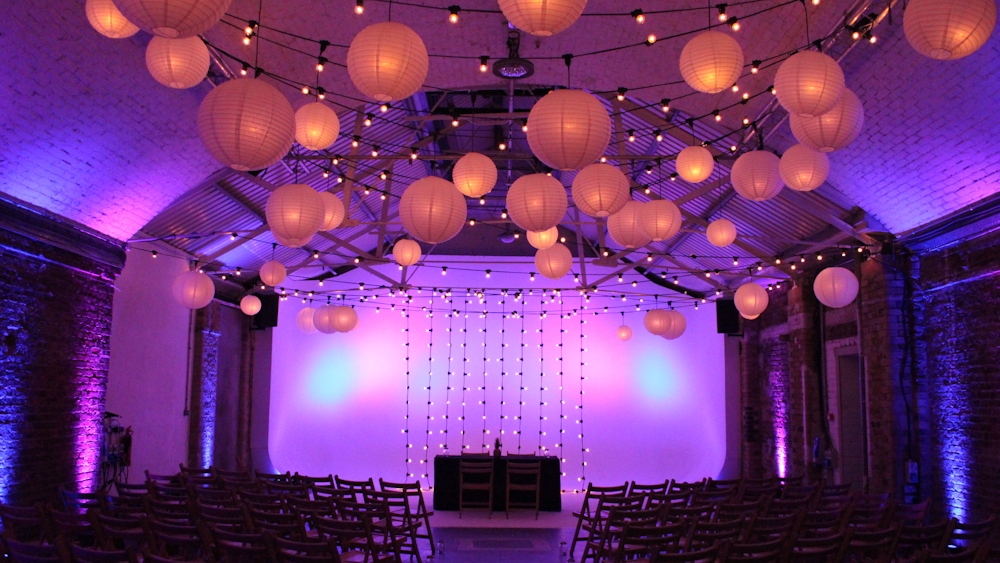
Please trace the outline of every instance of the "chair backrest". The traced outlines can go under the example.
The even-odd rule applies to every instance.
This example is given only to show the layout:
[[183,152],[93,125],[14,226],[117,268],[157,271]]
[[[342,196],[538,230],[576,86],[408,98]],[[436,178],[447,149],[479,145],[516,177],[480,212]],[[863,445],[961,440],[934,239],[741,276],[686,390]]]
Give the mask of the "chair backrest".
[[906,525],[919,525],[924,523],[930,510],[931,503],[931,499],[929,498],[919,503],[911,504],[898,504],[895,509],[893,517],[898,521]]
[[541,466],[541,462],[531,462],[509,461],[507,464],[507,475],[534,475],[536,478],[540,476]]
[[[478,482],[482,482],[486,481],[492,484],[494,463],[492,459],[461,459],[459,464],[460,476],[460,484],[464,483],[469,476],[475,476],[471,481]],[[488,475],[488,479],[483,479],[482,475]]]
[[114,486],[119,497],[125,497],[140,498],[149,492],[145,483],[141,484],[130,484],[114,479]]
[[242,470],[222,470],[217,468],[213,468],[215,474],[221,479],[227,479],[241,481],[249,481],[254,480],[254,476],[250,471]]
[[313,498],[316,500],[328,500],[332,502],[338,499],[353,501],[357,498],[355,492],[347,489],[341,489],[317,486],[312,486]]
[[206,531],[204,525],[199,526],[191,523],[181,524],[169,521],[163,521],[150,517],[142,518],[143,528],[146,532],[148,545],[153,553],[162,556],[178,556],[185,555],[190,558],[195,557],[202,553],[211,554],[211,538],[206,536]]
[[144,473],[146,477],[146,481],[154,481],[159,483],[177,486],[181,485],[181,479],[180,474],[168,475],[154,474],[149,472],[149,470],[145,470]]
[[211,539],[216,551],[219,555],[221,563],[264,560],[268,552],[263,535],[258,532],[237,532],[224,529],[218,526],[206,526],[207,534]]
[[769,541],[750,543],[735,543],[731,544],[728,554],[727,563],[778,563],[783,560],[786,549],[789,545],[789,537],[785,536]]
[[691,491],[691,492],[704,490],[706,482],[706,478],[696,482],[683,482],[673,481],[668,492]]
[[242,502],[257,509],[266,509],[279,510],[284,504],[284,497],[278,493],[259,493],[248,491],[240,491],[238,495]]
[[851,492],[853,485],[851,482],[839,484],[834,484],[825,482],[821,490],[821,496],[826,497],[849,496]]
[[216,475],[212,467],[204,468],[186,467],[182,462],[179,466],[180,471],[179,473],[182,477],[187,476],[194,476],[213,477]]
[[902,525],[896,524],[886,529],[880,530],[854,529],[852,538],[848,548],[847,555],[851,560],[868,561],[875,563],[889,563],[895,558],[897,545],[902,531]]
[[302,483],[310,488],[314,486],[335,487],[336,485],[334,478],[332,474],[325,476],[306,476],[295,473],[293,476],[293,481],[297,483]]
[[188,498],[189,494],[187,487],[179,482],[175,483],[165,483],[150,478],[146,483],[149,494],[158,499],[163,500],[183,500]]
[[641,525],[637,523],[628,523],[622,528],[621,537],[613,561],[622,561],[637,557],[652,560],[657,554],[669,551],[677,551],[681,546],[684,538],[685,522],[650,525]]
[[247,505],[245,509],[253,530],[257,533],[269,531],[281,536],[293,539],[305,539],[306,534],[303,520],[301,516],[292,512],[276,512],[264,510],[258,510]]
[[0,522],[2,522],[4,531],[9,533],[11,539],[23,542],[37,541],[45,537],[45,529],[46,525],[44,508],[39,502],[30,507],[17,507],[0,504]]
[[771,499],[768,497],[762,497],[754,501],[737,503],[720,503],[717,508],[716,517],[719,520],[730,520],[739,517],[743,517],[752,515],[756,516],[766,514],[769,503]]
[[147,495],[144,499],[147,515],[158,520],[180,524],[189,523],[193,521],[192,504],[188,499],[163,500]]
[[278,537],[272,534],[265,534],[265,539],[269,545],[269,553],[272,559],[279,563],[341,563],[341,559],[338,554],[336,540],[330,539],[320,539],[309,541],[299,541]]
[[74,562],[79,563],[116,563],[120,562],[133,563],[138,563],[136,552],[134,546],[128,546],[123,550],[114,550],[108,551],[84,547],[76,544],[71,544],[70,546]]
[[223,488],[219,477],[215,475],[187,474],[181,473],[181,480],[184,485],[188,487],[194,486],[200,488],[220,489]]
[[634,481],[631,482],[627,493],[628,496],[641,495],[662,494],[666,494],[670,487],[672,480],[668,479],[665,482],[661,483],[645,485],[642,484],[638,484]]
[[301,482],[286,483],[266,480],[262,480],[260,483],[264,492],[272,494],[286,494],[290,496],[296,496],[302,498],[308,498],[310,489],[308,484]]
[[997,526],[997,520],[994,515],[990,515],[987,519],[973,522],[957,522],[951,527],[951,532],[945,539],[942,544],[942,550],[949,547],[960,548],[977,548],[979,544],[984,542],[989,543],[995,538]]
[[375,550],[374,539],[371,530],[371,523],[368,519],[357,520],[322,518],[316,518],[314,522],[315,528],[321,537],[332,541],[337,548],[343,553],[360,548],[365,552],[370,553]]
[[55,510],[48,504],[45,508],[45,520],[50,528],[47,534],[49,538],[57,538],[61,536],[70,541],[79,541],[90,542],[95,536],[93,523],[88,515],[75,512],[63,512]]
[[731,502],[735,498],[737,491],[736,489],[717,489],[719,490],[699,491],[694,491],[690,501],[690,505],[695,506],[713,505]]
[[692,493],[691,491],[681,491],[672,493],[652,493],[647,496],[647,507],[665,507],[669,508],[676,507],[688,506]]
[[768,515],[756,517],[749,532],[748,539],[756,541],[769,541],[776,537],[787,536],[796,531],[799,522],[803,516],[804,510],[799,512],[774,516]]
[[950,534],[953,527],[957,522],[954,518],[950,520],[942,520],[931,524],[923,525],[903,524],[898,542],[898,550],[901,555],[907,556],[917,552],[940,550],[946,539]]
[[254,474],[257,480],[266,480],[280,482],[284,482],[288,483],[292,482],[293,478],[290,472],[287,472],[278,474],[266,473],[258,471],[255,471]]
[[622,485],[608,486],[596,486],[589,482],[584,496],[579,514],[585,517],[590,517],[593,513],[594,508],[601,498],[605,496],[627,496],[629,487],[629,483],[627,482]]
[[246,520],[246,515],[241,505],[233,506],[221,506],[202,504],[200,502],[195,504],[198,521],[217,526],[225,526],[230,528],[234,531],[243,530],[248,530],[251,524]]
[[685,544],[688,549],[714,544],[724,540],[735,542],[742,540],[744,535],[752,524],[752,517],[748,518],[740,518],[723,521],[714,521],[703,519],[695,520],[689,529]]
[[189,486],[188,490],[190,498],[196,502],[206,505],[223,506],[238,506],[239,502],[239,498],[234,491],[223,489],[217,489]]
[[60,485],[58,488],[61,499],[66,511],[80,513],[85,513],[88,508],[100,508],[102,505],[102,498],[105,493],[101,492],[88,493],[75,490],[65,485]]
[[849,529],[834,534],[823,536],[807,536],[797,533],[792,541],[792,548],[789,552],[788,562],[793,563],[803,562],[814,563],[818,561],[825,561],[829,563],[838,563],[844,560],[844,556],[849,545],[854,531]]
[[11,531],[5,529],[1,537],[8,559],[15,563],[61,563],[66,559],[62,550],[62,544],[54,545],[50,543],[40,543],[19,541]]

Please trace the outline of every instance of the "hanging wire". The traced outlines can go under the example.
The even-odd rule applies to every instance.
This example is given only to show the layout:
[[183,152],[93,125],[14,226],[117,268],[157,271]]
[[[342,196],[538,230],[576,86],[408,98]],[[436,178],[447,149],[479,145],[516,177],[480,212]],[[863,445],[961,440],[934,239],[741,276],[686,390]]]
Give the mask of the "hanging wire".
[[435,292],[432,292],[429,299],[430,310],[428,311],[427,318],[429,319],[428,338],[428,367],[427,384],[426,388],[427,392],[426,419],[424,453],[424,458],[421,462],[424,466],[423,471],[421,473],[421,478],[427,478],[429,470],[429,440],[432,433],[430,429],[432,400],[433,364],[434,320],[434,304]]
[[406,438],[406,474],[407,478],[406,482],[409,482],[409,478],[414,477],[410,469],[412,445],[410,441],[409,425],[410,413],[410,392],[411,388],[410,353],[410,317],[409,306],[405,306],[403,312],[405,319],[405,327],[404,331],[406,335],[405,348],[406,376],[406,392],[405,423],[404,434]]

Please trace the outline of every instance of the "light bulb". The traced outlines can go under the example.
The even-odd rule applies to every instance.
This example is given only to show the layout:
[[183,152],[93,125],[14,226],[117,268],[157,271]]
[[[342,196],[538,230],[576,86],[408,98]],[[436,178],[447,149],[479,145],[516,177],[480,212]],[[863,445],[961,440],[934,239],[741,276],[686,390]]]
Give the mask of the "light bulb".
[[356,0],[356,5],[355,10],[356,14],[362,14],[364,11],[364,0]]

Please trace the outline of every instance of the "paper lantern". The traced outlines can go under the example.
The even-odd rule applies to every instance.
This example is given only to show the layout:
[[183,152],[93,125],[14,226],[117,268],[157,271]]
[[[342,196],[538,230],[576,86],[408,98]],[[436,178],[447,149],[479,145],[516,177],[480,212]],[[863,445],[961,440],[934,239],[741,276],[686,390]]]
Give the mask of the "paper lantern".
[[821,271],[817,276],[814,283],[814,293],[819,301],[830,308],[840,308],[851,304],[855,299],[859,290],[859,282],[855,274],[850,270],[840,267],[830,267]]
[[680,177],[686,181],[693,183],[699,183],[709,178],[713,172],[715,162],[711,152],[707,148],[700,146],[690,146],[681,150],[676,159],[675,166],[677,172]]
[[641,214],[644,204],[636,201],[628,201],[622,209],[608,218],[607,223],[608,232],[613,240],[619,245],[628,249],[639,248],[649,243],[651,239],[643,230],[641,224]]
[[294,113],[288,100],[274,87],[259,79],[245,78],[224,82],[212,90],[204,99],[199,109],[197,125],[199,136],[207,150],[221,163],[239,171],[261,170],[275,164],[287,154],[294,141],[295,124]]
[[790,116],[790,126],[794,136],[802,144],[822,152],[830,152],[844,148],[854,141],[860,133],[864,124],[864,111],[861,102],[850,89],[845,89],[840,101],[828,112],[818,117],[806,118],[794,115]]
[[605,152],[610,141],[611,127],[609,115],[601,102],[594,96],[583,90],[552,90],[535,104],[529,112],[527,138],[532,153],[548,166],[558,170],[578,170],[598,160]]
[[334,324],[334,311],[337,306],[329,305],[323,305],[315,309],[312,318],[312,323],[316,330],[325,334],[330,334],[338,332]]
[[559,238],[558,226],[554,226],[546,231],[537,232],[527,231],[526,236],[528,243],[533,247],[540,250],[548,248],[558,242]]
[[783,186],[779,168],[780,158],[768,151],[758,150],[745,153],[736,160],[732,167],[730,176],[733,186],[737,193],[747,199],[754,201],[763,201],[771,198],[778,194]]
[[316,332],[317,330],[314,324],[314,315],[317,309],[306,307],[299,311],[296,317],[296,323],[299,329],[306,334],[310,334]]
[[341,225],[345,217],[345,209],[342,200],[335,195],[329,192],[321,192],[319,195],[323,202],[324,206],[324,217],[318,230],[321,231],[327,231],[335,229]]
[[113,0],[87,0],[85,7],[86,14],[89,22],[98,33],[108,38],[117,39],[130,37],[138,32],[139,28],[127,19],[114,4]]
[[735,305],[742,317],[752,320],[758,317],[767,307],[769,300],[768,291],[761,286],[755,283],[751,282],[743,285],[738,288],[734,296]]
[[619,340],[624,341],[628,341],[632,336],[633,332],[631,328],[627,326],[623,325],[617,329],[616,334]]
[[259,276],[263,284],[274,287],[281,283],[286,279],[287,271],[283,264],[274,260],[263,263],[259,270]]
[[644,318],[644,325],[647,331],[655,335],[661,335],[667,332],[670,326],[671,318],[667,311],[662,309],[652,309],[647,312]]
[[664,333],[660,334],[661,337],[668,340],[673,340],[682,336],[686,329],[686,319],[681,312],[673,310],[666,311],[670,318],[670,323],[668,328]]
[[335,306],[332,312],[331,322],[334,328],[339,332],[348,332],[357,327],[359,319],[353,308],[349,306]]
[[541,275],[549,279],[559,279],[563,277],[570,271],[573,261],[573,257],[569,249],[564,245],[560,243],[556,243],[548,248],[537,250],[534,259],[536,267]]
[[649,201],[640,207],[640,226],[644,234],[654,241],[661,241],[669,239],[678,233],[682,223],[682,214],[678,207],[670,200],[661,199]]
[[780,159],[779,170],[782,179],[789,188],[798,191],[811,191],[822,185],[827,179],[830,163],[827,155],[804,145],[798,144],[788,149]]
[[452,173],[454,184],[463,195],[472,198],[480,198],[492,191],[496,184],[498,175],[497,167],[490,158],[479,153],[470,152],[458,160],[455,165]]
[[243,313],[249,316],[253,316],[260,312],[262,305],[261,301],[256,295],[245,295],[240,302],[240,308]]
[[821,115],[832,109],[839,100],[845,89],[845,76],[839,64],[831,56],[815,51],[802,51],[790,57],[781,64],[777,72],[774,85],[779,103],[792,114],[804,117],[813,117]]
[[720,247],[724,247],[733,243],[737,236],[737,228],[733,222],[724,218],[720,218],[710,223],[706,229],[706,233],[708,241],[715,246]]
[[631,198],[629,190],[629,180],[618,168],[607,164],[597,163],[585,166],[574,178],[571,191],[574,203],[579,210],[588,216],[601,218],[614,214],[622,208]]
[[923,55],[937,60],[953,60],[967,56],[979,49],[990,37],[997,21],[997,6],[995,0],[911,0],[904,11],[904,31],[907,39],[913,48]]
[[128,20],[140,28],[155,35],[167,38],[183,38],[196,36],[208,30],[221,19],[229,7],[231,0],[114,0],[117,7]]
[[387,102],[401,100],[414,94],[421,86],[427,75],[429,63],[426,47],[418,34],[405,25],[394,22],[382,22],[370,26],[361,31],[353,40],[347,53],[347,65],[350,78],[359,91],[379,102]]
[[556,179],[545,174],[531,174],[519,177],[509,188],[506,198],[506,206],[510,219],[519,227],[527,231],[542,232],[554,227],[563,219],[569,205],[564,186]]
[[451,239],[459,233],[467,217],[466,200],[452,183],[435,176],[428,176],[414,182],[404,191],[399,204],[399,215],[405,230],[416,239],[432,244],[437,244]]
[[551,36],[564,30],[574,23],[581,15],[586,5],[587,0],[499,0],[499,6],[504,15],[511,24],[521,30],[537,36]]
[[185,89],[193,87],[200,83],[206,76],[210,65],[210,54],[204,42],[198,36],[180,39],[168,39],[160,37],[153,37],[147,47],[146,52],[146,64],[149,71],[155,80],[166,86],[177,89]]
[[420,244],[415,241],[408,239],[401,239],[395,243],[392,252],[394,260],[401,266],[411,266],[417,263],[420,259],[422,255]]
[[196,270],[191,270],[180,274],[175,278],[172,287],[174,297],[177,302],[188,309],[198,309],[207,305],[212,301],[215,292],[214,283],[208,275]]
[[739,43],[728,34],[716,31],[706,31],[689,40],[683,49],[680,58],[680,71],[686,83],[694,89],[706,93],[717,93],[732,87],[737,81],[742,73],[744,56]]
[[337,139],[340,132],[340,121],[335,111],[322,102],[313,102],[300,107],[295,113],[295,140],[303,147],[311,151],[320,151],[331,147]]
[[323,224],[326,214],[326,206],[324,201],[314,189],[304,184],[286,184],[275,189],[270,195],[267,202],[265,212],[268,226],[275,237],[280,237],[282,245],[296,248],[307,244]]

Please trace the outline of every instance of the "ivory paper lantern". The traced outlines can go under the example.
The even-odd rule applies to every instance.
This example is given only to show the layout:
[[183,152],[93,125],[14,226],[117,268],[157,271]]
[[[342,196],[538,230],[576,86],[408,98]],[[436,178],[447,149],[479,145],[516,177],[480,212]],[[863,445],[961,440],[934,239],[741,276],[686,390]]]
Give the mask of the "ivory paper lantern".
[[822,152],[830,152],[844,148],[854,141],[860,133],[864,124],[864,111],[861,102],[850,89],[845,89],[840,101],[828,112],[818,117],[806,118],[794,115],[790,116],[790,126],[794,136],[802,144]]
[[420,245],[415,241],[408,239],[401,239],[395,243],[392,252],[394,260],[401,266],[411,266],[415,264],[420,260],[422,253]]
[[506,197],[506,207],[511,220],[519,227],[527,231],[542,232],[554,227],[563,219],[569,205],[564,186],[556,179],[545,174],[532,174],[519,177],[510,187]]
[[175,278],[172,287],[174,297],[177,302],[188,309],[198,309],[206,306],[212,301],[215,292],[214,283],[208,275],[196,270],[191,270],[180,274]]
[[335,229],[341,225],[345,217],[345,209],[342,200],[335,195],[329,192],[321,192],[319,195],[323,202],[324,206],[324,218],[318,230],[323,231],[327,231]]
[[138,32],[139,28],[127,19],[114,4],[113,0],[87,0],[85,7],[86,14],[89,22],[96,31],[105,37],[116,39],[130,37]]
[[421,86],[427,75],[429,63],[426,47],[418,34],[405,25],[394,22],[382,22],[370,26],[361,31],[353,40],[347,53],[347,66],[351,80],[361,92],[379,102],[390,102],[404,99],[415,93]]
[[140,28],[155,35],[167,38],[182,38],[196,36],[208,30],[221,19],[229,7],[231,0],[115,0],[115,5],[128,20]]
[[779,170],[783,181],[790,188],[797,191],[810,191],[816,189],[826,181],[829,171],[830,163],[827,155],[804,145],[798,144],[788,149],[780,159]]
[[679,176],[686,181],[693,183],[699,183],[709,178],[714,169],[715,162],[711,152],[707,148],[700,146],[690,146],[681,150],[676,159],[675,167]]
[[328,304],[316,308],[312,318],[312,323],[316,330],[325,334],[330,334],[338,332],[334,324],[334,311],[336,307]]
[[459,233],[467,217],[466,201],[454,184],[438,177],[429,176],[416,181],[406,188],[399,202],[399,214],[405,230],[416,239],[432,244],[437,244],[451,239]]
[[268,225],[273,235],[279,238],[284,246],[301,247],[308,243],[317,232],[325,220],[326,206],[322,197],[310,186],[303,184],[287,184],[279,187],[270,194],[266,206],[265,213]]
[[349,306],[335,306],[332,312],[332,326],[339,332],[348,332],[357,327],[359,319],[353,308]]
[[574,178],[571,191],[574,203],[579,210],[588,216],[602,218],[613,214],[620,210],[631,198],[629,190],[629,180],[618,168],[607,164],[597,163],[585,166]]
[[603,104],[594,96],[584,91],[563,89],[551,91],[536,103],[529,112],[527,137],[532,153],[548,166],[558,170],[578,170],[596,161],[605,153],[610,139],[611,129],[610,118]]
[[263,284],[268,286],[275,287],[284,281],[287,276],[287,270],[283,264],[274,260],[270,260],[261,265],[259,272],[259,276]]
[[778,194],[783,186],[779,168],[780,159],[771,152],[760,150],[745,153],[736,160],[732,167],[730,176],[733,185],[738,194],[751,201],[763,201],[771,198]]
[[295,124],[294,113],[288,100],[274,87],[259,79],[244,78],[227,81],[213,89],[203,100],[198,113],[198,134],[206,148],[220,163],[240,171],[260,170],[275,164],[287,154],[294,141]]
[[682,336],[686,329],[686,319],[681,312],[673,310],[666,311],[670,317],[670,323],[667,331],[660,335],[663,338],[669,340],[673,340]]
[[551,36],[564,30],[574,23],[581,15],[586,5],[587,0],[499,0],[499,6],[507,20],[517,28],[536,36]]
[[299,311],[296,317],[296,323],[299,329],[306,334],[310,334],[316,332],[317,330],[314,324],[314,315],[317,309],[313,308],[307,307]]
[[249,316],[253,316],[260,312],[262,305],[261,301],[256,295],[245,295],[240,302],[240,308],[243,313]]
[[689,40],[683,49],[680,58],[680,71],[686,83],[694,89],[706,93],[717,93],[732,87],[740,77],[743,67],[744,55],[738,42],[728,34],[716,31],[706,31]]
[[463,195],[472,198],[480,198],[491,192],[496,185],[498,174],[497,168],[492,159],[479,153],[470,152],[458,160],[455,165],[452,174],[454,184]]
[[644,204],[636,201],[628,201],[622,209],[608,218],[607,223],[608,232],[613,240],[619,245],[628,249],[639,248],[649,243],[651,239],[642,229],[641,214]]
[[735,305],[742,317],[752,320],[758,317],[767,307],[769,300],[768,291],[761,286],[755,283],[751,282],[743,285],[736,290],[734,297]]
[[819,301],[830,308],[840,308],[851,304],[855,299],[859,290],[859,282],[855,274],[850,270],[840,267],[830,267],[821,271],[817,276],[814,283],[814,293]]
[[790,57],[781,64],[777,72],[774,85],[779,103],[792,114],[804,117],[816,117],[829,111],[837,104],[845,89],[845,76],[839,64],[831,56],[815,51],[802,51]]
[[990,37],[997,21],[997,6],[995,0],[911,0],[904,12],[904,32],[911,46],[921,54],[934,59],[943,60],[953,60],[967,56],[979,49]]
[[649,201],[640,207],[640,226],[644,234],[654,241],[661,241],[669,239],[678,233],[682,223],[682,215],[678,207],[670,200],[663,199]]
[[616,334],[619,340],[624,341],[628,341],[632,336],[633,332],[631,328],[627,326],[623,325],[617,329]]
[[340,121],[335,111],[322,102],[317,101],[302,106],[295,113],[295,140],[303,147],[311,151],[320,151],[331,147],[337,139],[340,132]]
[[546,231],[537,232],[527,231],[526,236],[528,243],[533,247],[539,250],[545,249],[550,247],[558,242],[559,238],[558,226],[554,226]]
[[146,64],[150,73],[156,81],[171,88],[180,89],[186,89],[196,86],[206,77],[210,64],[210,54],[202,39],[196,36],[182,39],[168,39],[160,37],[153,37],[147,47],[146,54]]
[[671,318],[667,311],[662,309],[652,309],[647,312],[644,318],[644,325],[647,331],[655,335],[661,335],[667,332],[670,326]]
[[569,249],[564,245],[560,243],[556,243],[548,248],[537,250],[534,259],[536,267],[541,275],[549,279],[557,280],[563,277],[570,271],[573,261],[573,257]]
[[724,218],[720,218],[710,223],[706,229],[706,233],[708,241],[715,246],[720,247],[724,247],[733,243],[737,236],[737,228],[733,222]]

